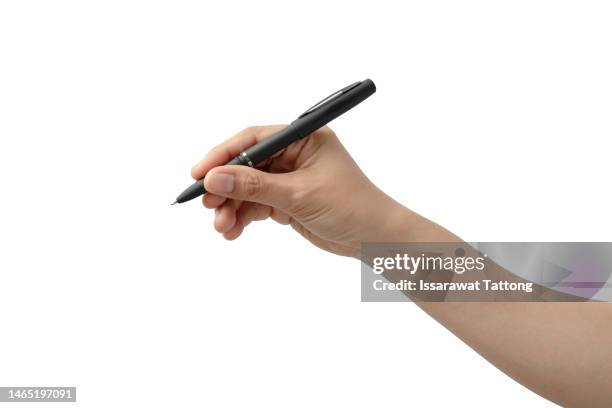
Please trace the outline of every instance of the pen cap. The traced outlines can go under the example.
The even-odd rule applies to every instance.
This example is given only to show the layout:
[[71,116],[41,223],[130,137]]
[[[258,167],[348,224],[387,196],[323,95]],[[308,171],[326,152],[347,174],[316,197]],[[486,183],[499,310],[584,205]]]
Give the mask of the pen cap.
[[[292,124],[310,131],[300,137],[303,137],[317,129],[325,125],[354,107],[376,92],[376,86],[372,80],[368,79],[352,84],[340,90],[326,98],[305,112]],[[309,129],[315,127],[313,131]]]

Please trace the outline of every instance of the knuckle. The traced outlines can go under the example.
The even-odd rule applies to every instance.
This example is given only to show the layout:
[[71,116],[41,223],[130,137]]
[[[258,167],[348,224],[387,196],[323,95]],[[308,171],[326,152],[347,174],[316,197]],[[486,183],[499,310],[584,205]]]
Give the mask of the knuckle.
[[258,126],[249,126],[244,129],[243,129],[242,133],[247,134],[256,134],[259,128]]
[[328,135],[334,135],[335,137],[335,132],[328,126],[326,125],[321,128],[317,130],[317,132]]
[[243,189],[245,194],[247,198],[252,198],[256,197],[262,193],[263,189],[263,183],[260,176],[252,173],[248,173],[244,179],[243,184]]

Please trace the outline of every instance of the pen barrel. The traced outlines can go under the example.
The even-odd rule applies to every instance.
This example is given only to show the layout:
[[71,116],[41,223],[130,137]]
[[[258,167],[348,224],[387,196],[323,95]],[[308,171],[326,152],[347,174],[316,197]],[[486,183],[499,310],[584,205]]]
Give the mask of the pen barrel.
[[348,111],[372,95],[376,90],[375,84],[370,79],[366,79],[348,92],[339,96],[317,108],[304,114],[294,121],[287,127],[273,134],[245,151],[250,160],[256,165],[298,140],[312,133],[344,113]]
[[245,150],[246,154],[255,165],[259,164],[270,157],[277,152],[283,149],[293,143],[307,134],[302,135],[303,130],[295,127],[292,124],[271,135],[255,145]]

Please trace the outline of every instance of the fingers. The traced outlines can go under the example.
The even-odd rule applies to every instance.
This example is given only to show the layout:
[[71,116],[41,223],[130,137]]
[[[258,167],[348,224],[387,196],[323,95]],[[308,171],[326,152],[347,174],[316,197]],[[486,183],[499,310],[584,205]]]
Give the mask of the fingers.
[[228,240],[234,240],[240,236],[242,234],[244,227],[238,224],[233,227],[233,228],[226,232],[222,234],[225,239]]
[[275,174],[244,166],[220,166],[209,171],[206,175],[204,182],[206,190],[219,196],[263,204],[277,208],[287,212],[292,205],[297,187],[295,176],[291,174]]
[[240,206],[240,202],[236,200],[228,200],[228,201],[215,210],[215,216],[214,227],[218,232],[223,233],[228,231],[233,228],[236,223],[236,211]]
[[202,201],[204,206],[207,208],[211,209],[220,207],[227,199],[226,197],[220,196],[212,193],[208,193],[203,196],[203,197]]
[[259,221],[267,219],[271,215],[272,207],[256,203],[248,202],[241,206],[237,213],[237,223],[239,223],[245,227],[249,225],[252,221]]
[[285,125],[273,125],[271,126],[264,126],[248,127],[214,148],[197,164],[192,168],[191,173],[192,177],[197,180],[202,179],[209,170],[217,166],[223,165],[243,151],[274,133],[287,126]]
[[288,208],[291,200],[293,188],[289,179],[259,171],[259,170],[241,166],[226,166],[220,167],[246,149],[285,127],[286,125],[249,127],[245,129],[211,150],[202,161],[192,168],[192,177],[196,179],[206,178],[204,182],[208,193],[203,196],[203,204],[206,208],[215,209],[216,214],[214,224],[215,229],[227,239],[232,240],[241,235],[245,227],[253,221],[270,218],[282,224],[289,224],[291,219],[287,212],[279,209]]
[[287,214],[280,211],[269,206],[251,202],[242,202],[235,200],[228,200],[223,205],[215,210],[216,214],[214,224],[215,229],[222,234],[225,239],[229,240],[233,240],[239,237],[243,231],[251,222],[263,220],[270,218],[284,225],[289,224],[291,219]]
[[274,208],[272,208],[270,218],[271,218],[278,223],[282,225],[286,225],[290,224],[291,220],[291,217],[286,213],[278,209]]

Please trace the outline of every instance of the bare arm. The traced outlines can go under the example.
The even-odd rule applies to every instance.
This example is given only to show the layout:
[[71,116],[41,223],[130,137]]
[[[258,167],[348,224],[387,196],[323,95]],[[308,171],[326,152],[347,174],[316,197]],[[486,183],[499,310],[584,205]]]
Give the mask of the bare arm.
[[[544,397],[563,406],[576,407],[608,407],[612,405],[612,312],[612,304],[604,302],[417,302],[418,306],[494,365],[518,382]],[[399,230],[404,231],[404,242],[454,242],[459,240],[454,234],[400,206],[397,210],[409,222],[398,226]],[[394,240],[402,232],[398,231],[393,233],[390,240]]]
[[[209,193],[204,198],[204,207],[216,209],[215,228],[228,240],[236,239],[251,222],[271,218],[282,224],[288,224],[310,242],[322,249],[341,255],[359,258],[361,242],[373,241],[418,242],[457,241],[458,237],[397,203],[372,184],[361,171],[329,128],[324,128],[292,145],[257,169],[239,166],[217,167],[258,141],[277,130],[279,126],[247,128],[214,149],[191,170],[195,180],[206,176],[204,183]],[[420,303],[421,308],[494,365],[517,381],[546,398],[563,405],[581,407],[608,407],[612,404],[612,306],[608,303],[564,303],[480,302]]]
[[455,303],[423,303],[419,306],[498,368],[520,383],[546,398],[564,406],[581,407],[609,407],[612,400],[612,353],[610,346],[612,339],[612,306],[607,303],[536,303],[518,302],[474,303],[459,302]]
[[[612,316],[612,304],[602,302],[416,302],[421,308],[495,366],[523,385],[544,397],[563,406],[576,407],[609,407],[612,403]],[[435,224],[430,229],[437,231],[435,239],[439,241],[453,241],[457,238]],[[419,238],[409,234],[408,239]],[[421,218],[422,223],[432,223]]]

